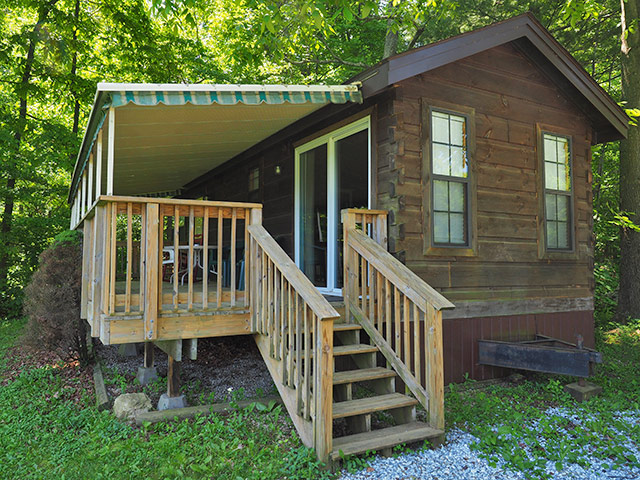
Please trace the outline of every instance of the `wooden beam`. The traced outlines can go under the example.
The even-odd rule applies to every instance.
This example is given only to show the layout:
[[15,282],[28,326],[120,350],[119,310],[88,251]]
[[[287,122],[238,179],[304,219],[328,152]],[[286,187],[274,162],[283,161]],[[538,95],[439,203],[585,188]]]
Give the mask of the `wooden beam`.
[[95,199],[97,200],[100,196],[102,192],[101,186],[102,178],[102,127],[98,133],[96,147],[96,178],[95,185],[96,183],[95,192]]
[[146,212],[146,223],[145,227],[146,241],[145,256],[146,254],[144,278],[145,282],[141,286],[141,291],[144,287],[144,313],[145,335],[145,340],[153,340],[157,338],[158,334],[158,307],[159,303],[158,294],[158,277],[159,273],[157,256],[159,241],[159,204],[148,204]]
[[151,342],[145,342],[144,345],[144,368],[152,368],[154,365],[154,344]]
[[115,109],[110,106],[108,113],[109,120],[108,123],[109,127],[108,134],[107,157],[107,178],[106,195],[114,195],[114,156],[115,134]]
[[182,348],[183,346],[181,339],[176,340],[159,340],[152,343],[159,348],[164,352],[171,358],[178,362],[182,361]]
[[180,384],[181,362],[173,357],[174,356],[169,355],[168,362],[167,392],[168,397],[176,397],[180,396]]
[[[332,450],[333,428],[333,328],[333,319],[323,320],[317,320],[315,316],[311,316],[317,323],[317,335],[315,335],[315,349],[317,360],[314,365],[315,370],[314,375],[315,384],[314,388],[315,410],[315,430],[314,446],[319,459],[326,463]],[[306,364],[309,359],[305,359]]]

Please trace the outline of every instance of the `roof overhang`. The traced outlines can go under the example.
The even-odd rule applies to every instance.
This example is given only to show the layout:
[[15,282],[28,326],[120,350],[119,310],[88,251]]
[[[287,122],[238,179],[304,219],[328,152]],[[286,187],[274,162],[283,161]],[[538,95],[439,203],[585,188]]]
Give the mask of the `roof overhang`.
[[389,58],[349,80],[362,82],[362,91],[367,99],[390,86],[412,77],[501,45],[512,42],[534,61],[566,93],[570,96],[591,121],[595,132],[593,143],[599,143],[626,138],[629,118],[621,107],[607,94],[562,45],[560,45],[532,14],[528,13],[419,48],[402,53]]
[[[127,84],[99,83],[89,120],[77,159],[69,193],[69,201],[73,198],[91,155],[95,156],[98,131],[102,132],[102,184],[106,182],[106,176],[109,137],[113,135],[114,183],[114,195],[157,194],[161,192],[175,192],[189,182],[255,145],[289,125],[331,103],[362,102],[362,96],[357,85],[326,86],[276,85],[223,85]],[[109,131],[109,124],[114,124],[113,132]]]

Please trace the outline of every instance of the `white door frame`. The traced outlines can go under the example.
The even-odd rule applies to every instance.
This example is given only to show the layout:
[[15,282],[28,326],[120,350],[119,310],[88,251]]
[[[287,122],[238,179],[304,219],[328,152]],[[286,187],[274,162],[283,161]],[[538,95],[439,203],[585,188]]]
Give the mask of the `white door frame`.
[[295,261],[298,267],[302,268],[301,244],[302,240],[300,216],[301,212],[301,184],[300,155],[324,144],[327,145],[327,286],[316,287],[322,294],[342,296],[342,289],[336,287],[336,265],[338,256],[337,247],[338,243],[336,233],[340,224],[340,213],[337,208],[338,194],[337,189],[338,181],[337,162],[335,148],[336,142],[342,139],[364,130],[368,132],[367,152],[368,156],[368,172],[367,176],[368,208],[372,208],[372,173],[371,120],[370,115],[315,139],[295,149],[294,192],[294,241]]

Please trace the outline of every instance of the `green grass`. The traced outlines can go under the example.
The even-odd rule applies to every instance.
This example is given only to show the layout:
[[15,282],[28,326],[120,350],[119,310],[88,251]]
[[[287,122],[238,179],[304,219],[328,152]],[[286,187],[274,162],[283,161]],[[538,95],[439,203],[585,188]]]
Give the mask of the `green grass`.
[[[74,390],[74,375],[65,375],[65,368],[80,368],[59,366],[27,369],[0,390],[0,436],[3,440],[0,452],[0,478],[41,479],[141,479],[206,478],[229,479],[305,479],[330,478],[328,474],[316,460],[313,452],[303,446],[295,433],[288,433],[292,426],[287,414],[279,407],[263,412],[253,409],[238,411],[228,416],[210,416],[188,421],[151,425],[138,429],[117,420],[107,412],[98,412],[93,405],[93,390],[87,392],[76,405],[71,400]],[[4,322],[0,325],[0,358],[17,337],[23,325]]]
[[[494,464],[505,460],[507,468],[524,472],[537,478],[548,478],[543,468],[548,460],[554,462],[558,471],[570,463],[587,464],[586,452],[600,459],[609,459],[617,466],[629,465],[640,466],[639,460],[621,445],[628,440],[640,445],[640,426],[631,422],[622,422],[615,413],[619,411],[639,410],[640,406],[640,337],[635,333],[640,325],[638,321],[610,334],[600,334],[596,347],[603,355],[605,362],[597,367],[596,375],[588,380],[604,387],[601,396],[579,405],[563,389],[563,385],[576,380],[569,377],[540,375],[519,385],[492,385],[480,388],[471,381],[465,386],[449,385],[445,403],[448,427],[457,426],[479,438],[475,446]],[[553,406],[576,415],[576,422],[571,421],[549,409]],[[523,453],[524,447],[529,453]]]

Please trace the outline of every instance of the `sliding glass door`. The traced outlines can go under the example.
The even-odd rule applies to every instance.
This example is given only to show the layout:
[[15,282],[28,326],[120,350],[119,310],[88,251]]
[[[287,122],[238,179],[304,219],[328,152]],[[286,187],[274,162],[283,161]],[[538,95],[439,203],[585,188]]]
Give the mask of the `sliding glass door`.
[[370,154],[370,121],[367,117],[314,140],[296,149],[295,162],[295,249],[296,263],[317,287],[325,294],[341,295],[342,283],[342,227],[340,219],[340,211],[345,208],[366,208],[370,206],[371,187]]

